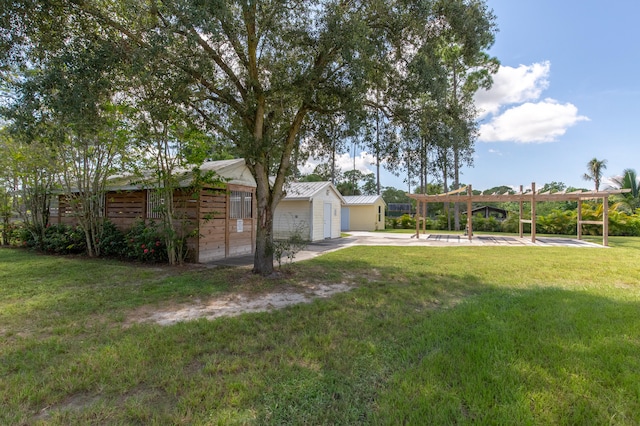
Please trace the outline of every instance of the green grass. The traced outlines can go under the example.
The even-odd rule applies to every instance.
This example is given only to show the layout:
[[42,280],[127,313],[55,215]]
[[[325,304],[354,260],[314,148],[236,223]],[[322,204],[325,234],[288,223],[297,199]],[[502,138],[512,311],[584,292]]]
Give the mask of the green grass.
[[[353,247],[293,265],[277,280],[252,276],[247,270],[150,267],[99,260],[42,256],[18,250],[0,249],[0,424],[459,424],[640,424],[640,238],[613,238],[609,249],[537,247]],[[152,309],[220,295],[274,291],[306,283],[343,283],[355,284],[355,290],[282,310],[207,321],[203,319],[169,326],[131,323],[129,319],[139,308]]]

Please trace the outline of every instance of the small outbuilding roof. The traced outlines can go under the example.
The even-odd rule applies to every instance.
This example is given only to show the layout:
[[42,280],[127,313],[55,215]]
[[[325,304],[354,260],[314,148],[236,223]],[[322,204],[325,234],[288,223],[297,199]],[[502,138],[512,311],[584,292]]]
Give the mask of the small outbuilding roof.
[[199,167],[203,171],[214,171],[219,176],[223,178],[226,183],[256,187],[256,182],[249,169],[246,165],[245,160],[241,158],[241,159],[222,160],[205,162]]
[[[244,159],[230,159],[204,162],[199,168],[202,172],[212,171],[223,181],[228,184],[243,185],[251,187],[256,187],[256,182],[246,164]],[[132,174],[124,174],[111,177],[107,183],[107,190],[133,190],[154,187],[153,183],[149,183],[148,180],[152,175],[150,171],[144,173],[145,177],[136,176]],[[179,186],[186,187],[192,183],[193,177],[192,171],[194,167],[174,170],[174,174],[178,176],[182,175]]]
[[380,195],[360,195],[356,196],[343,196],[347,206],[366,205],[372,205],[376,204],[380,199],[386,207],[386,204]]
[[293,183],[286,184],[284,189],[286,194],[283,200],[305,200],[309,201],[319,194],[323,191],[331,191],[335,193],[343,204],[345,204],[345,199],[331,182],[291,182]]

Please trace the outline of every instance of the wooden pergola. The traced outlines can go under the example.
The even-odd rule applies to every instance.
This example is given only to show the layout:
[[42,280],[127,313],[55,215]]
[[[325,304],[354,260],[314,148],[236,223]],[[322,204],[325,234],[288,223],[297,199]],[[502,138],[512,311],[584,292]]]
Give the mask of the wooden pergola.
[[[473,239],[472,218],[472,202],[519,202],[519,230],[520,238],[523,238],[525,222],[531,224],[531,242],[536,243],[536,203],[547,201],[577,201],[578,205],[577,230],[577,239],[582,240],[582,225],[589,224],[603,226],[603,245],[608,246],[608,198],[612,195],[626,193],[631,190],[625,189],[619,190],[597,191],[551,192],[537,192],[535,183],[531,183],[531,189],[523,190],[522,184],[518,193],[512,194],[506,193],[502,194],[478,195],[473,195],[471,185],[443,194],[434,195],[414,194],[406,194],[417,201],[417,212],[426,211],[427,203],[467,203],[467,233],[469,241]],[[591,221],[582,219],[582,201],[591,199],[602,199],[603,207],[603,221]],[[523,219],[524,210],[523,206],[525,202],[529,202],[531,206],[531,219]],[[416,238],[420,235],[420,221],[416,219]],[[427,226],[423,222],[423,229]],[[425,228],[422,233],[427,233]]]

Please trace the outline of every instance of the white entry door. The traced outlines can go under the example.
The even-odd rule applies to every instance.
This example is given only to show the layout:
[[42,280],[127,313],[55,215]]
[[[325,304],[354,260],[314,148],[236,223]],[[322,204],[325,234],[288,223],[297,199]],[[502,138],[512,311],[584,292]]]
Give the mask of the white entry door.
[[331,238],[331,222],[332,204],[330,203],[325,203],[324,206],[324,237],[325,239],[330,238]]

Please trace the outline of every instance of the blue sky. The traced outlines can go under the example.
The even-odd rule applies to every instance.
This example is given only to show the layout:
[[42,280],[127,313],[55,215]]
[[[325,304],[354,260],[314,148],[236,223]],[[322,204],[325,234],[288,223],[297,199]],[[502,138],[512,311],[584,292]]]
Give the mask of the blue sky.
[[[608,160],[605,177],[620,175],[625,168],[633,168],[640,172],[640,147],[638,135],[640,131],[640,80],[638,73],[640,66],[640,2],[629,0],[594,1],[560,0],[488,0],[487,4],[495,13],[499,30],[491,54],[500,60],[501,67],[491,91],[477,95],[477,104],[486,111],[481,120],[481,136],[475,147],[474,168],[464,168],[461,180],[477,189],[486,189],[500,185],[529,187],[532,181],[539,186],[552,181],[563,182],[569,186],[592,188],[593,184],[582,179],[588,161],[595,157]],[[383,185],[406,189],[403,179],[386,172],[381,177]],[[361,168],[374,169],[367,154],[362,154],[355,160]],[[343,170],[353,167],[353,159],[345,155]]]

